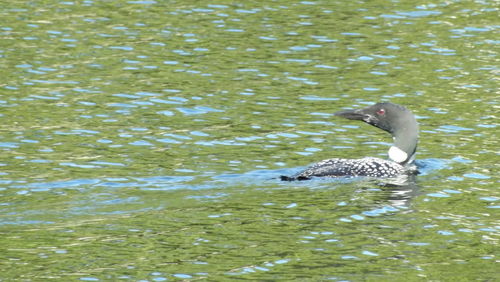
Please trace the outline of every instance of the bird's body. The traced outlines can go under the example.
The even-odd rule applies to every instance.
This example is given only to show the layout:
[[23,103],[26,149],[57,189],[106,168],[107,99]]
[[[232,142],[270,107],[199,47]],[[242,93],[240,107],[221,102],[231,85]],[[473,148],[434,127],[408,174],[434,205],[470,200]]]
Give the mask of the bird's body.
[[418,125],[411,111],[402,106],[390,103],[379,103],[363,109],[342,111],[335,113],[336,116],[340,116],[352,120],[360,120],[391,133],[394,140],[394,145],[388,150],[389,160],[371,157],[367,157],[359,159],[354,159],[334,158],[321,161],[292,177],[282,176],[281,179],[289,181],[296,180],[306,180],[315,177],[356,177],[360,176],[373,177],[394,177],[405,174],[409,174],[417,172],[412,164],[416,150],[418,138]]

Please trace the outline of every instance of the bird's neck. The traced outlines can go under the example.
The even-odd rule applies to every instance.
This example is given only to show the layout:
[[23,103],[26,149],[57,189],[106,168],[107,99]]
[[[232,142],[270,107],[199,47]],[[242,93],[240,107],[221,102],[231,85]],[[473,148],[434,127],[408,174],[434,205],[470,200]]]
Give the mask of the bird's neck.
[[405,164],[413,161],[413,156],[416,151],[418,139],[418,127],[415,123],[414,125],[404,127],[397,131],[393,133],[394,144],[389,150],[388,154],[390,159],[401,164]]

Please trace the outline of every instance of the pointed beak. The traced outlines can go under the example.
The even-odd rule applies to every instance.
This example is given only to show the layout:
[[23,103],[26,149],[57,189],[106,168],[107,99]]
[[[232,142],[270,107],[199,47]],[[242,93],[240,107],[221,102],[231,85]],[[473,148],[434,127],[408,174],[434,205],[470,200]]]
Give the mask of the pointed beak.
[[369,117],[368,116],[367,114],[363,112],[363,110],[358,109],[356,110],[348,110],[336,112],[334,114],[335,116],[339,116],[350,120],[364,120]]

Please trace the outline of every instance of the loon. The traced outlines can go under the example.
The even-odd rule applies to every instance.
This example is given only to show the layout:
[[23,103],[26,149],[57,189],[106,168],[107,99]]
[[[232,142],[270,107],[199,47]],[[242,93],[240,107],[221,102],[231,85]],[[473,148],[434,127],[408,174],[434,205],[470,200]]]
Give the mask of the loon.
[[302,180],[308,180],[314,177],[373,177],[377,178],[386,177],[394,177],[406,174],[417,174],[416,168],[413,164],[417,146],[418,138],[418,124],[412,112],[403,106],[387,102],[383,102],[361,109],[340,111],[333,114],[350,120],[360,120],[364,122],[388,132],[392,135],[394,143],[390,148],[388,152],[389,160],[372,157],[367,157],[359,159],[348,159],[336,158],[323,160],[311,166],[305,170],[293,176],[280,176],[281,180],[285,181]]

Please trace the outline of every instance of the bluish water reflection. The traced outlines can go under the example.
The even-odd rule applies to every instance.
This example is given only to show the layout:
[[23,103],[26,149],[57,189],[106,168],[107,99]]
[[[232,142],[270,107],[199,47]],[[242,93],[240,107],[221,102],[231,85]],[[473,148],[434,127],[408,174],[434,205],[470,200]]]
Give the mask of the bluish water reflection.
[[[494,213],[498,207],[497,147],[495,109],[498,104],[495,59],[497,9],[493,1],[415,4],[411,3],[280,1],[266,3],[186,1],[166,4],[160,1],[95,1],[42,3],[13,1],[2,5],[0,60],[4,75],[0,79],[1,157],[0,218],[3,272],[4,279],[32,280],[47,277],[62,280],[104,281],[120,279],[156,281],[206,279],[294,280],[299,279],[358,281],[398,277],[433,280],[453,279],[486,280],[496,278],[494,259],[498,228]],[[417,114],[421,129],[417,163],[421,172],[410,186],[364,179],[327,179],[289,183],[278,181],[278,175],[289,175],[319,160],[332,157],[385,157],[391,138],[363,126],[335,119],[333,111],[371,104],[381,100],[404,104]]]

